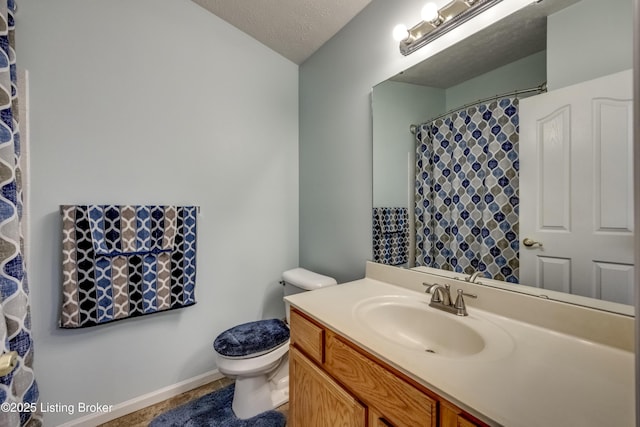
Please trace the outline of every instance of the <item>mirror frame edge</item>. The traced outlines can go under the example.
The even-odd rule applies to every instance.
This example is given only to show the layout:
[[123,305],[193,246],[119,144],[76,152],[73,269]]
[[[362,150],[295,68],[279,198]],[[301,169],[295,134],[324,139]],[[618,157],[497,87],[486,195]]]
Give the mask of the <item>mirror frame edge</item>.
[[[635,244],[635,314],[635,360],[636,394],[635,398],[636,406],[636,426],[640,427],[640,268],[636,267],[640,265],[640,237],[637,232],[640,228],[640,186],[634,185]],[[635,183],[640,182],[640,40],[640,0],[635,0],[634,5],[634,56],[633,60],[634,76],[634,146],[634,167]]]

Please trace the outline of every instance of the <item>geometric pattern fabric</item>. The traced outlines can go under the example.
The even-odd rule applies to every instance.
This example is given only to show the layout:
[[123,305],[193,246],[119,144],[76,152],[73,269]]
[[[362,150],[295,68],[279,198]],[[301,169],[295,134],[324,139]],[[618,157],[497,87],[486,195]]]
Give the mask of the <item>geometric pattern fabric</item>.
[[15,4],[13,0],[0,2],[0,263],[2,267],[0,271],[0,354],[16,351],[18,360],[15,368],[8,374],[0,377],[0,403],[5,410],[0,409],[0,426],[42,426],[42,416],[38,405],[39,392],[33,369],[34,353],[31,324],[28,282],[24,257],[23,212],[23,177],[28,176],[27,171],[21,170],[22,151],[19,130],[17,73],[14,41],[15,25],[14,16]]
[[86,205],[67,205],[61,207],[63,228],[62,257],[63,277],[60,328],[73,328],[93,326],[130,317],[135,317],[162,311],[189,306],[195,304],[196,258],[196,228],[197,206]]
[[399,207],[373,207],[373,250],[374,262],[390,265],[400,265],[408,262],[409,254],[409,241],[408,212],[407,208]]
[[504,98],[466,108],[434,121],[419,126],[417,133],[416,182],[416,264],[468,274],[478,271],[486,277],[514,283],[519,281],[519,156],[519,123],[517,98]]

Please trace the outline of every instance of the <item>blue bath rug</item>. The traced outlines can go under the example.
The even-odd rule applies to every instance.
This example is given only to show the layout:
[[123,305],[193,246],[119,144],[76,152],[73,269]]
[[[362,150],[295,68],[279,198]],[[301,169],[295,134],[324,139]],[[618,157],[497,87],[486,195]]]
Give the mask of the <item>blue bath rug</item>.
[[274,410],[267,411],[249,419],[243,420],[236,417],[232,409],[232,403],[234,391],[234,383],[228,386],[168,411],[160,415],[152,420],[148,427],[285,427],[287,418],[281,413]]

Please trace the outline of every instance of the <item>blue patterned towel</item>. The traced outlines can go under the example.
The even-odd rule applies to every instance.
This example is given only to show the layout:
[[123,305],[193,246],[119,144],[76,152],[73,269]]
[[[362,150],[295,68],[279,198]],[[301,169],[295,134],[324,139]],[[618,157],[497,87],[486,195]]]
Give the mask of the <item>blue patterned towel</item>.
[[60,322],[62,328],[86,327],[121,319],[189,306],[195,304],[196,256],[196,226],[197,208],[192,206],[80,205],[67,205],[61,207],[63,226],[63,293]]
[[407,208],[399,207],[378,207],[373,209],[373,248],[374,262],[392,265],[398,265],[408,263],[409,238],[408,213]]

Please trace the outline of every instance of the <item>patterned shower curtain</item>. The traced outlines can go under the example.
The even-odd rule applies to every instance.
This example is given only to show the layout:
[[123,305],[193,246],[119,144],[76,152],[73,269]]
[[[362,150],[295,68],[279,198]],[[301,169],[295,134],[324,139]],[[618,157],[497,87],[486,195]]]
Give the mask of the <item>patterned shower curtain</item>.
[[519,161],[518,156],[518,98],[502,98],[489,103],[475,105],[429,123],[422,124],[417,130],[416,205],[416,264],[468,274],[479,271],[486,277],[517,283],[519,271],[518,211],[519,207],[518,180]]
[[29,296],[24,258],[24,244],[22,230],[22,179],[23,173],[20,169],[20,136],[18,130],[18,107],[16,69],[14,45],[14,15],[15,4],[13,0],[1,0],[0,5],[0,266],[0,339],[0,354],[17,351],[18,363],[15,369],[7,375],[0,377],[0,426],[40,426],[41,422],[38,405],[38,390],[32,367],[33,361],[33,345],[31,331]]

